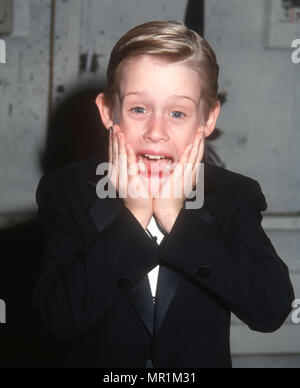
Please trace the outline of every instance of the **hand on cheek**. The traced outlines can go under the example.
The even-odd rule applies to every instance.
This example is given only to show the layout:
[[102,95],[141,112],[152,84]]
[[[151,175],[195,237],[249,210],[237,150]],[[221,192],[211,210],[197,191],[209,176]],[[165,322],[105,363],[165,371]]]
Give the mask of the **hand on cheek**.
[[140,178],[138,164],[136,160],[136,155],[131,145],[126,142],[126,138],[119,126],[115,125],[112,129],[110,134],[109,151],[109,161],[112,165],[112,170],[109,178],[112,184],[116,189],[119,195],[119,197],[123,199],[125,205],[137,219],[143,227],[145,229],[148,225],[153,214],[153,200],[149,195],[146,187]]
[[154,213],[160,223],[169,234],[186,199],[192,191],[195,186],[198,182],[198,178],[200,169],[200,165],[203,159],[205,144],[205,136],[204,131],[198,131],[195,135],[193,144],[186,147],[182,155],[173,172],[163,182],[156,199],[154,197]]

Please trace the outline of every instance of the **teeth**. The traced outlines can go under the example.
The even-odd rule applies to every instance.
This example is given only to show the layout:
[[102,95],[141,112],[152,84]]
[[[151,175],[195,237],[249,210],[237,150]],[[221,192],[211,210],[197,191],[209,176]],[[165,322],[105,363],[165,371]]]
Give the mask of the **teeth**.
[[[140,170],[140,171],[144,172],[144,173],[148,171],[148,170],[142,157],[147,155],[140,155],[138,159],[138,163]],[[172,162],[169,158],[167,161],[168,162],[165,171],[165,173],[168,173],[172,168]]]
[[152,160],[159,160],[167,158],[164,156],[157,156],[145,154],[146,157]]

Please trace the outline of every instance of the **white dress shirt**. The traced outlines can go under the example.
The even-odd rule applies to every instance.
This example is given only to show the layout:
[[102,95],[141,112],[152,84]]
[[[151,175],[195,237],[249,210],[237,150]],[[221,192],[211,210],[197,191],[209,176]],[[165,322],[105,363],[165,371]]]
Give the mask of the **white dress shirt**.
[[[164,234],[160,229],[153,215],[148,226],[146,230],[148,233],[150,237],[155,237],[158,244],[160,245],[160,244],[164,237]],[[156,292],[158,276],[159,272],[159,265],[158,265],[151,271],[148,274],[152,295],[154,297],[156,296]]]

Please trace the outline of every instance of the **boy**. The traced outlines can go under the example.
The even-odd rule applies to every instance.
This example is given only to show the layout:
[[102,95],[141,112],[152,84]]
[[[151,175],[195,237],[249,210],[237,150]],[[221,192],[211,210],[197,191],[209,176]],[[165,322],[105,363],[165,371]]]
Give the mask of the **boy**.
[[[108,84],[106,92],[96,99],[104,126],[110,131],[109,160],[113,168],[108,175],[110,183],[119,194],[117,198],[100,198],[96,196],[96,185],[104,176],[95,181],[88,178],[102,160],[94,160],[74,165],[42,179],[37,192],[40,219],[47,237],[47,243],[41,276],[35,292],[35,304],[48,331],[58,338],[74,345],[67,365],[95,367],[231,367],[229,338],[231,313],[235,314],[253,330],[271,332],[279,329],[290,312],[294,295],[287,268],[276,253],[261,226],[261,211],[267,210],[265,199],[257,182],[244,176],[205,164],[203,183],[199,178],[199,164],[203,159],[205,140],[214,130],[221,107],[217,99],[219,70],[214,52],[206,41],[178,22],[149,22],[131,30],[118,41],[112,52],[107,72]],[[188,182],[191,186],[204,185],[204,205],[198,209],[186,209],[188,192],[176,197],[173,189]],[[133,180],[141,195],[135,198],[130,190]],[[171,188],[169,195],[163,195],[166,185]]]

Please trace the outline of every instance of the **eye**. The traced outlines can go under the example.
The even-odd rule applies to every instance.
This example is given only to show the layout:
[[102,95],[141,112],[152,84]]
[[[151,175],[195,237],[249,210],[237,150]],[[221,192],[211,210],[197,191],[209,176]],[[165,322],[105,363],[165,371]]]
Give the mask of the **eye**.
[[175,111],[171,113],[171,116],[176,119],[182,119],[185,115],[185,114],[179,111]]
[[131,111],[134,113],[141,114],[146,112],[146,110],[144,108],[140,107],[136,107],[130,110]]

